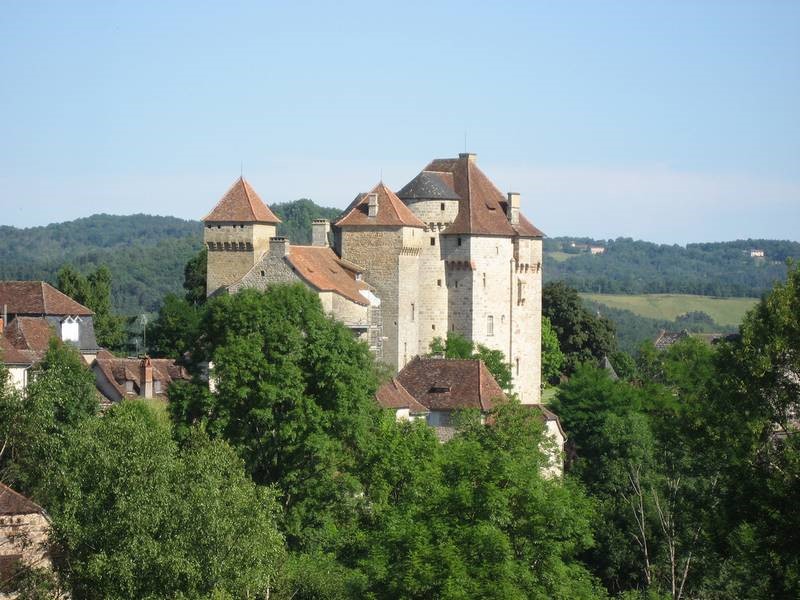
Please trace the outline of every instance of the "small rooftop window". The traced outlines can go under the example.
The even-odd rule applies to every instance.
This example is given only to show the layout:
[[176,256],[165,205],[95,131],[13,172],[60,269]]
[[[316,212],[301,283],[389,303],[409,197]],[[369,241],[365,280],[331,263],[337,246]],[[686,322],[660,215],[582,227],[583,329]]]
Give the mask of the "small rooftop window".
[[434,386],[430,388],[429,393],[448,393],[452,390],[450,386]]

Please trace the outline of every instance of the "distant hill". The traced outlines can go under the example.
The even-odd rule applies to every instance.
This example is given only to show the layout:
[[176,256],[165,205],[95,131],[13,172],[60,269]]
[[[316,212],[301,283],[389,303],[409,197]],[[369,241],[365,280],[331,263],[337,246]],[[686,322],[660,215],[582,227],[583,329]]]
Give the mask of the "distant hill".
[[[166,293],[182,293],[183,274],[185,263],[202,248],[202,224],[198,221],[140,214],[127,216],[100,214],[67,222],[25,229],[0,225],[0,279],[45,280],[55,284],[57,271],[65,264],[70,264],[83,272],[91,271],[101,264],[108,266],[113,276],[113,301],[116,312],[129,315],[157,311]],[[283,220],[277,231],[282,235],[288,235],[293,243],[309,244],[311,220],[317,218],[334,219],[341,211],[337,209],[322,207],[305,198],[293,202],[271,205],[272,210]]]
[[[676,245],[663,245],[623,238],[608,241],[561,237],[544,239],[544,281],[562,280],[582,292],[610,294],[647,294],[664,293],[735,297],[759,297],[778,281],[785,280],[787,272],[786,258],[800,259],[800,242],[757,239],[715,243],[690,244],[685,247]],[[751,256],[751,250],[763,250],[764,258]],[[605,249],[601,254],[591,254],[590,247]]]

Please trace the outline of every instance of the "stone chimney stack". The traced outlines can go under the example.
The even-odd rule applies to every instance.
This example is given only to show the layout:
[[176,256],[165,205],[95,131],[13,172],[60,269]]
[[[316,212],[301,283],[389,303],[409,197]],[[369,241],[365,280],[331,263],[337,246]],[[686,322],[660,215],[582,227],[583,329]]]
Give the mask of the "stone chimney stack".
[[465,159],[470,162],[475,163],[477,162],[477,154],[473,153],[460,153],[459,155],[459,159]]
[[289,254],[289,242],[288,238],[284,237],[271,237],[269,243],[269,255],[281,257],[285,256]]
[[507,215],[509,222],[513,225],[519,225],[520,201],[520,194],[515,192],[509,192],[507,195],[508,200],[507,205]]
[[324,247],[329,245],[328,234],[330,230],[330,224],[328,220],[324,219],[314,219],[312,222],[312,246],[319,246]]
[[140,370],[140,395],[145,398],[153,398],[153,369],[151,360],[149,356],[145,356],[141,361]]
[[370,193],[368,196],[368,218],[375,218],[378,213],[378,197],[377,193]]

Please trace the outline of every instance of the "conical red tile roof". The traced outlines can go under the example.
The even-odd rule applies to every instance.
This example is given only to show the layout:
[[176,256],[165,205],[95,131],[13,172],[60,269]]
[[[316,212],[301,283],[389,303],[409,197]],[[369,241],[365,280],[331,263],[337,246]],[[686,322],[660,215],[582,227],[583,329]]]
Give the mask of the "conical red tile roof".
[[208,222],[230,222],[263,223],[276,224],[282,221],[269,209],[252,187],[244,178],[240,177],[231,187],[208,215],[201,220]]

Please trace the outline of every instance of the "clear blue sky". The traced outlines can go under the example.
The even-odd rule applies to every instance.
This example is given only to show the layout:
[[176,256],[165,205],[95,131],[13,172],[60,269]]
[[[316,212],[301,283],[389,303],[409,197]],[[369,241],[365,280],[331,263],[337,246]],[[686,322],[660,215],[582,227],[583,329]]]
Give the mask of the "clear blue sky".
[[36,2],[4,2],[0,28],[0,225],[33,226],[104,212],[124,215],[138,212],[202,218],[244,168],[244,173],[268,204],[307,196],[324,205],[344,207],[356,194],[373,186],[380,177],[397,190],[434,157],[457,155],[466,146],[501,189],[522,192],[524,212],[549,235],[625,236],[674,243],[754,237],[800,239],[800,1],[683,1],[461,2],[448,2]]

